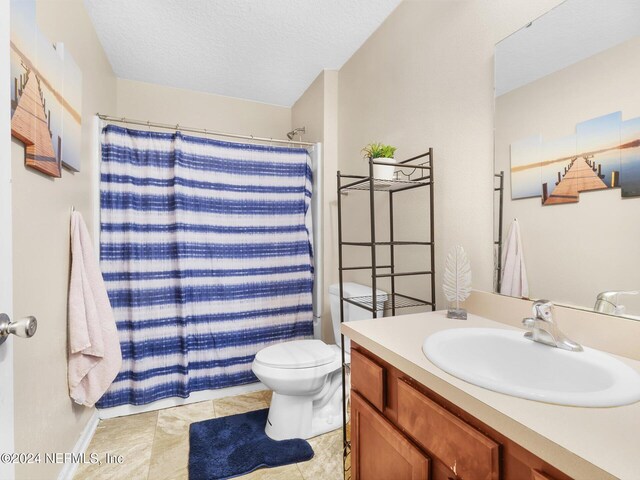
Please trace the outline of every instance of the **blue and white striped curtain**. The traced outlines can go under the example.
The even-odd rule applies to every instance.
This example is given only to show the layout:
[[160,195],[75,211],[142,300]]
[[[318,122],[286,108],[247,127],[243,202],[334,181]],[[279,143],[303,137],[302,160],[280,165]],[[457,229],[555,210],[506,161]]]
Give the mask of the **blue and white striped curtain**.
[[144,404],[168,397],[186,397],[193,391],[226,387],[257,381],[250,368],[256,352],[269,344],[312,336],[312,290],[313,276],[310,209],[311,187],[310,157],[304,149],[230,143],[172,133],[140,131],[109,125],[103,130],[101,180],[101,266],[118,327],[123,355],[123,368],[97,406],[103,408],[126,404]]

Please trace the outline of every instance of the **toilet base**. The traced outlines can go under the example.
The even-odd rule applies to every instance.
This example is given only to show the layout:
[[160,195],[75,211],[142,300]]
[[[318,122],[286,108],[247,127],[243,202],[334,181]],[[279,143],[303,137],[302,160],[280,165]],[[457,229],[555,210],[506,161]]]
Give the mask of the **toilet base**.
[[266,426],[265,433],[274,440],[282,440],[294,438],[308,439],[342,427],[342,397],[341,388],[338,388],[327,403],[320,408],[319,401],[303,396],[295,396],[273,393]]

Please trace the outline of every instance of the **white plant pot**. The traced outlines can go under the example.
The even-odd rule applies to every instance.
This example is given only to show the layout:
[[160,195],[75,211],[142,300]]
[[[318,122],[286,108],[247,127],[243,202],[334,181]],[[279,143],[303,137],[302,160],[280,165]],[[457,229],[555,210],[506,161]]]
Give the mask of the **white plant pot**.
[[[395,166],[391,165],[379,165],[373,164],[373,172],[374,178],[384,180],[393,180],[394,178]],[[374,161],[382,161],[390,163],[395,163],[395,158],[379,158]]]

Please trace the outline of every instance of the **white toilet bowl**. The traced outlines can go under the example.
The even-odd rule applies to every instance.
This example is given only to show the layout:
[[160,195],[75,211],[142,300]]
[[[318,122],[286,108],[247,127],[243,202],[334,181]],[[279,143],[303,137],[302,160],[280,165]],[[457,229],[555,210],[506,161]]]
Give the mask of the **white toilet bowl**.
[[330,346],[319,340],[301,340],[273,345],[258,352],[252,366],[254,374],[273,391],[266,429],[267,436],[277,440],[293,438],[310,438],[340,427],[342,420],[341,397],[341,351],[335,344]]
[[[272,399],[265,431],[269,437],[278,440],[293,438],[310,438],[338,428],[342,425],[342,369],[341,348],[337,345],[328,345],[319,340],[300,340],[272,345],[258,352],[252,365],[253,371],[260,381],[273,391]],[[340,318],[339,307],[339,285],[332,285],[330,289],[332,317],[335,332],[339,331]],[[371,318],[371,313],[345,301],[344,310],[345,320]],[[345,297],[354,297],[371,295],[370,287],[346,282],[343,286]],[[377,290],[378,302],[385,302],[388,296],[385,292]],[[345,343],[346,363],[350,362],[347,343]],[[381,309],[377,315],[382,316]],[[336,335],[339,344],[340,336]]]

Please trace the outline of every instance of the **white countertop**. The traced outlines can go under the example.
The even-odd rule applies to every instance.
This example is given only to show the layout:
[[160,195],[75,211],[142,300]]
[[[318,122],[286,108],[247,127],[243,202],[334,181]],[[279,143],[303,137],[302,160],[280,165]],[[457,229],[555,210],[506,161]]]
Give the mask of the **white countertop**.
[[[472,314],[468,314],[468,321],[447,319],[446,312],[441,311],[351,322],[342,324],[342,332],[354,341],[450,401],[560,470],[577,479],[589,480],[615,478],[626,480],[640,480],[640,402],[627,406],[608,408],[588,408],[560,406],[513,397],[476,386],[448,374],[431,363],[422,352],[423,341],[429,335],[438,331],[451,328],[485,327],[515,330],[513,327]],[[639,371],[640,362],[621,357],[615,357]]]

